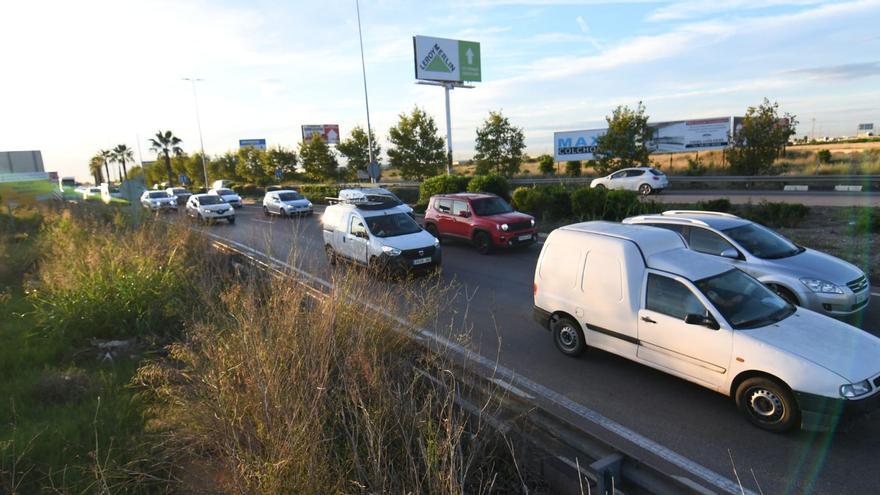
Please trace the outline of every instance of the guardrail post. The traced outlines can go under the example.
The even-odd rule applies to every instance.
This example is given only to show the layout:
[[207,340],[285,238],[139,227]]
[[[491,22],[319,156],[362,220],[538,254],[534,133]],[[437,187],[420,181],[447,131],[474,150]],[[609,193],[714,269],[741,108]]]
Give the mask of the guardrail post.
[[590,465],[596,474],[597,482],[596,493],[603,495],[613,495],[615,492],[615,487],[621,484],[621,465],[624,459],[623,455],[616,453],[602,458]]

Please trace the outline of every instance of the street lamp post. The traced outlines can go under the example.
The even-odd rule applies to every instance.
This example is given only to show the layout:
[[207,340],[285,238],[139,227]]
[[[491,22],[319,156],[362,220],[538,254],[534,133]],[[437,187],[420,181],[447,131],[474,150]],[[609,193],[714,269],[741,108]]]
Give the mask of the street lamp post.
[[200,121],[200,115],[197,96],[196,85],[196,81],[204,81],[199,78],[182,78],[183,80],[190,81],[192,85],[198,129],[200,142],[201,156],[201,160],[203,167],[205,190],[207,191],[209,187],[208,177],[205,158],[204,144],[203,139]]
[[[363,44],[359,5],[359,1],[356,0],[356,5],[361,57],[366,111],[368,144],[368,152],[369,158],[368,171],[376,160],[373,154],[373,140],[371,129],[369,105],[365,67]],[[371,175],[371,182],[375,183],[376,179]]]

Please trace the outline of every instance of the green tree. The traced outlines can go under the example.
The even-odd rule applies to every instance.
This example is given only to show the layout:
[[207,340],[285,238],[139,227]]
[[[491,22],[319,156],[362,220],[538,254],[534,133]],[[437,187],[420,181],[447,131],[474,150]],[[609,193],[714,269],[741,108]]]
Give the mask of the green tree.
[[489,117],[484,121],[483,126],[477,129],[475,149],[476,173],[481,175],[486,174],[493,170],[502,175],[510,177],[518,173],[522,162],[525,147],[523,130],[511,124],[508,118],[504,117],[501,112],[490,111]]
[[104,182],[103,177],[102,167],[104,164],[102,155],[98,153],[91,158],[89,162],[89,170],[95,181],[95,185],[98,185]]
[[110,184],[111,180],[109,169],[109,163],[111,160],[113,155],[111,150],[102,149],[98,153],[102,159],[106,177],[106,181]]
[[299,152],[305,172],[312,177],[318,180],[329,181],[337,178],[338,170],[338,163],[332,149],[317,135],[314,135],[312,140],[301,142]]
[[145,186],[148,188],[163,182],[165,174],[164,167],[158,162],[153,162],[143,166],[143,173]]
[[540,172],[545,175],[550,175],[554,174],[555,170],[555,161],[553,156],[545,154],[538,157],[539,169]]
[[760,175],[772,172],[774,160],[783,152],[790,136],[794,135],[797,121],[795,116],[787,113],[780,119],[778,111],[778,102],[771,103],[766,97],[758,107],[749,107],[740,125],[735,129],[727,155],[732,172],[742,175]]
[[294,150],[281,147],[272,147],[266,153],[266,159],[265,164],[268,168],[267,173],[274,178],[277,170],[281,171],[281,180],[293,180],[297,175],[297,166],[299,162],[299,158]]
[[236,168],[238,159],[236,154],[228,150],[226,153],[212,160],[207,163],[209,173],[212,177],[224,179],[237,180],[242,179],[237,175]]
[[599,175],[605,175],[614,169],[648,165],[650,152],[648,145],[653,135],[653,129],[647,125],[648,117],[645,112],[645,106],[640,101],[635,110],[625,106],[618,106],[610,117],[606,117],[608,128],[605,134],[597,138],[595,153],[598,159],[595,170]]
[[405,179],[415,179],[420,181],[427,177],[437,175],[442,169],[446,160],[446,156],[444,139],[438,135],[436,123],[432,117],[416,106],[410,114],[400,113],[397,125],[389,129],[389,139],[393,146],[387,153],[391,165],[399,170],[401,175]]
[[832,159],[832,155],[829,149],[822,149],[817,152],[817,158],[818,162],[822,164],[826,164],[830,163]]
[[123,179],[127,180],[127,169],[126,164],[129,162],[134,162],[133,150],[123,143],[113,148],[112,153],[112,161],[113,161],[121,165],[122,169],[121,181]]
[[140,166],[134,166],[128,170],[129,180],[135,180],[139,179],[144,180],[144,169]]
[[183,151],[180,145],[183,141],[174,135],[170,130],[164,131],[159,130],[154,137],[150,139],[150,149],[154,151],[159,155],[164,158],[164,162],[168,180],[168,185],[171,186],[174,184],[174,175],[171,163],[171,155],[178,156],[182,155]]
[[[369,164],[369,145],[370,139],[368,139],[367,132],[359,126],[355,126],[351,131],[350,137],[344,140],[340,141],[336,148],[339,153],[347,159],[347,169],[352,175],[357,170],[366,171]],[[381,150],[381,148],[374,136],[371,132],[373,157],[378,163]]]
[[566,174],[573,177],[580,177],[582,169],[582,165],[581,161],[575,160],[571,160],[566,162]]
[[249,147],[245,147],[238,150],[235,170],[236,174],[243,180],[250,183],[261,184],[267,183],[268,179],[266,172],[267,167],[266,162],[266,155],[265,151]]

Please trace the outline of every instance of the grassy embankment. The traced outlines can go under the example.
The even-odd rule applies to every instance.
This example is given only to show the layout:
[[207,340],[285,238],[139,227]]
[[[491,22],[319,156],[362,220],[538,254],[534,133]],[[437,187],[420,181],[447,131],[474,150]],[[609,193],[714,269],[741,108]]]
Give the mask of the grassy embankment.
[[[350,297],[368,298],[388,310],[418,323],[435,324],[450,289],[430,282],[396,285],[394,298],[386,285],[369,284],[363,276],[342,277],[327,299],[313,300],[298,285],[241,271],[183,226],[128,217],[111,207],[87,207],[22,214],[0,234],[3,295],[0,304],[0,417],[0,485],[5,493],[32,493],[44,490],[71,493],[161,492],[318,493],[410,492],[441,493],[521,492],[523,483],[507,446],[452,402],[455,380],[450,371],[439,373],[439,383],[419,370],[453,370],[443,353],[424,353],[387,320],[352,303]],[[111,352],[95,345],[119,339],[127,343]]]

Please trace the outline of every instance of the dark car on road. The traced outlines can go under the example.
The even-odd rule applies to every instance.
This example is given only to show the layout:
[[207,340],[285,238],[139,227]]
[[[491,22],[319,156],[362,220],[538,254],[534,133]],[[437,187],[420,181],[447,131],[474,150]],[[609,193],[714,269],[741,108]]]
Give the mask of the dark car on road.
[[425,229],[437,238],[456,238],[472,242],[481,254],[488,254],[496,248],[507,248],[530,244],[538,240],[534,217],[515,211],[506,201],[497,195],[485,193],[458,193],[432,196],[425,214]]

